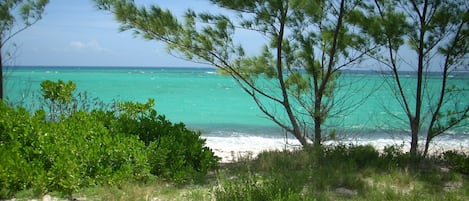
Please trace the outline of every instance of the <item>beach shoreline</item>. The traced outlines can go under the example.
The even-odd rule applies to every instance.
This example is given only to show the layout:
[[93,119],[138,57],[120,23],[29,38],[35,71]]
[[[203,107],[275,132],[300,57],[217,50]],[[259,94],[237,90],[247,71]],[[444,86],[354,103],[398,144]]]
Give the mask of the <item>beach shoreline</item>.
[[[235,162],[241,158],[253,159],[261,153],[265,151],[276,151],[301,149],[302,147],[300,143],[295,139],[275,138],[267,137],[249,136],[225,137],[203,136],[202,138],[206,139],[206,146],[212,149],[215,155],[221,158],[220,163],[230,163]],[[336,145],[340,144],[349,145],[371,145],[379,152],[383,151],[385,147],[391,146],[395,146],[399,148],[404,152],[408,152],[410,148],[409,140],[405,139],[397,139],[387,138],[375,139],[353,138],[348,139],[334,140],[324,141],[323,145]],[[429,154],[434,155],[438,155],[448,151],[457,151],[469,154],[469,137],[466,139],[461,141],[455,140],[435,140],[430,147]],[[419,143],[419,148],[423,153],[424,142]]]

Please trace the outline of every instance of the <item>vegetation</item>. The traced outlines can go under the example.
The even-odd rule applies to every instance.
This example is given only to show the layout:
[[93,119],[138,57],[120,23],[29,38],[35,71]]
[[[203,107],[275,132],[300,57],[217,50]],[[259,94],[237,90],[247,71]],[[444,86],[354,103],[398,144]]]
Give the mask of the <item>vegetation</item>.
[[[372,49],[360,33],[360,29],[352,27],[350,15],[359,2],[342,0],[332,1],[304,1],[300,0],[288,1],[279,0],[257,1],[237,1],[211,0],[212,3],[239,18],[233,19],[223,14],[200,13],[190,10],[186,12],[182,23],[168,10],[164,10],[155,5],[148,7],[140,7],[130,0],[96,0],[97,5],[102,9],[109,10],[115,14],[117,21],[121,23],[121,31],[131,30],[145,39],[162,41],[168,45],[169,50],[185,59],[211,65],[234,78],[245,92],[250,95],[265,116],[298,139],[302,145],[307,145],[311,139],[317,145],[321,144],[326,120],[347,109],[353,108],[356,103],[350,101],[351,92],[340,95],[335,93],[337,89],[352,83],[339,83],[337,79],[340,75],[339,70],[358,64],[364,55]],[[243,47],[235,41],[236,33],[241,30],[249,31],[254,34],[264,36],[267,40],[257,56],[246,55]]]
[[[145,182],[155,177],[177,183],[184,183],[196,181],[216,167],[218,159],[209,148],[204,146],[205,141],[200,138],[200,133],[188,130],[183,123],[175,124],[171,123],[153,109],[153,100],[145,104],[127,102],[120,104],[119,111],[94,110],[90,112],[80,111],[72,111],[68,113],[54,116],[61,117],[53,121],[47,118],[46,110],[39,110],[33,115],[23,108],[12,108],[1,102],[0,107],[0,198],[7,198],[22,190],[31,190],[36,194],[42,194],[52,191],[57,191],[69,195],[81,188],[96,186],[113,186],[132,181]],[[49,94],[59,94],[61,87],[43,88],[52,89],[52,93],[44,92],[44,98],[49,99],[53,102],[58,103],[62,100],[73,100],[72,93],[67,93],[57,96],[49,96]],[[62,82],[43,81],[42,86],[56,86]],[[75,86],[71,81],[69,86]]]
[[463,173],[467,175],[469,174],[469,156],[466,154],[468,153],[452,151],[448,151],[443,154],[443,157],[450,167],[456,171]]
[[212,150],[205,146],[205,140],[200,138],[201,133],[190,130],[182,123],[173,124],[163,116],[158,114],[153,108],[153,100],[149,100],[146,104],[127,102],[120,104],[120,115],[116,120],[113,113],[109,113],[99,112],[101,117],[105,121],[104,125],[118,133],[125,133],[132,136],[138,136],[138,139],[145,144],[147,151],[148,162],[150,166],[150,173],[170,180],[177,183],[184,183],[193,181],[201,178],[206,175],[208,171],[214,169],[218,164],[218,157],[214,156]]
[[46,81],[41,82],[41,88],[43,99],[48,103],[44,103],[48,108],[49,119],[53,121],[58,120],[59,116],[57,115],[66,115],[66,116],[70,115],[75,110],[70,107],[73,100],[73,93],[76,89],[76,85],[71,80],[66,83],[61,80],[59,80],[56,82],[48,80],[44,80]]
[[[369,146],[338,145],[333,147],[325,146],[320,149],[309,148],[295,151],[273,151],[261,153],[257,158],[245,158],[233,163],[223,165],[216,173],[216,181],[212,176],[208,177],[210,182],[200,185],[173,185],[169,183],[158,181],[136,182],[127,182],[117,186],[101,186],[79,189],[72,197],[96,200],[191,200],[197,201],[206,200],[293,200],[421,200],[459,200],[464,201],[469,198],[469,175],[458,170],[452,166],[448,166],[451,162],[443,158],[438,157],[422,159],[421,164],[415,164],[411,159],[409,154],[405,154],[400,151],[400,147],[391,146],[380,152]],[[463,160],[469,163],[469,158],[460,153],[452,152]],[[28,197],[27,192],[23,192],[24,197]]]
[[[370,146],[339,145],[332,147],[325,147],[321,149],[313,148],[294,151],[278,151],[262,153],[258,158],[251,161],[242,161],[223,174],[229,176],[221,177],[220,184],[212,190],[217,200],[465,200],[469,198],[468,183],[468,175],[463,175],[459,172],[442,171],[442,167],[446,167],[446,162],[438,158],[423,159],[419,165],[414,165],[409,154],[405,154],[399,151],[399,147],[387,147],[381,154]],[[462,159],[467,162],[469,158]]]
[[[422,1],[418,0],[404,1],[369,1],[362,13],[357,13],[357,19],[362,19],[362,25],[372,40],[382,48],[372,56],[385,66],[387,71],[391,78],[387,82],[406,116],[401,118],[409,125],[411,140],[410,154],[414,156],[418,155],[419,136],[423,135],[425,139],[424,156],[428,154],[430,143],[434,138],[459,125],[469,117],[469,102],[465,101],[467,97],[468,86],[460,86],[452,83],[454,72],[468,69],[469,43],[469,4],[464,0]],[[402,74],[405,69],[415,72],[416,78],[414,83],[408,83]],[[437,86],[428,85],[428,80],[436,78],[441,81]]]
[[3,99],[3,70],[4,62],[6,58],[3,56],[4,50],[4,45],[13,37],[19,33],[25,30],[34,24],[41,19],[44,11],[45,6],[48,4],[49,0],[3,0],[0,3],[0,99]]

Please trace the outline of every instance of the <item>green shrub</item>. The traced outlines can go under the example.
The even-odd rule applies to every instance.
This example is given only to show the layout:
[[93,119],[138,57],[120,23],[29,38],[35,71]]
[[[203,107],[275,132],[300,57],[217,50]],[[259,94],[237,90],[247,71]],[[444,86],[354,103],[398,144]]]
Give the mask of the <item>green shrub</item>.
[[409,165],[411,161],[411,157],[409,153],[406,153],[402,151],[403,149],[403,145],[397,146],[398,145],[393,145],[391,146],[386,146],[383,151],[383,152],[380,157],[381,159],[381,164],[380,164],[382,168],[390,169],[393,168],[404,168],[404,167]]
[[41,82],[42,98],[48,102],[49,119],[54,121],[58,119],[62,115],[70,115],[72,111],[70,107],[73,99],[73,93],[76,88],[76,84],[71,81],[66,82],[59,80],[56,82],[49,80],[45,80]]
[[22,190],[31,189],[38,194],[54,191],[58,191],[69,194],[82,187],[101,184],[116,184],[121,181],[144,179],[149,176],[149,167],[147,161],[145,145],[135,137],[119,134],[111,135],[97,117],[85,112],[74,112],[70,117],[54,122],[45,121],[45,112],[41,111],[32,116],[23,108],[13,109],[0,102],[0,198],[11,197],[15,193]]
[[[201,133],[189,130],[183,123],[174,124],[166,119],[164,115],[159,115],[153,108],[155,102],[152,98],[145,103],[124,102],[115,104],[117,107],[115,111],[94,110],[90,112],[107,128],[111,135],[124,134],[131,137],[136,137],[145,144],[151,169],[151,173],[161,177],[172,181],[181,182],[197,180],[209,171],[217,166],[219,160],[209,148],[205,147],[205,140],[200,138]],[[79,109],[89,110],[91,108],[86,106],[89,101],[78,99],[81,97],[78,93],[78,98],[72,95],[76,87],[74,83],[70,81],[66,83],[60,80],[56,82],[46,80],[41,83],[43,98],[48,109],[50,119],[55,120],[53,117],[67,117]]]
[[7,197],[22,189],[30,188],[36,185],[38,189],[43,190],[45,185],[42,180],[45,174],[44,170],[41,169],[42,165],[40,161],[36,161],[35,158],[42,153],[32,147],[37,145],[38,136],[36,134],[37,130],[41,130],[40,118],[31,117],[25,109],[21,108],[14,109],[9,107],[0,101],[0,197]]
[[[90,112],[99,121],[104,125],[111,135],[118,135],[122,134],[132,137],[136,137],[145,144],[149,160],[147,161],[151,166],[151,173],[169,180],[179,182],[192,181],[198,179],[210,170],[215,168],[219,160],[209,148],[205,147],[205,140],[200,138],[201,133],[189,130],[183,123],[174,124],[166,119],[164,115],[159,115],[153,108],[155,102],[152,98],[145,103],[124,102],[113,104],[116,106],[115,111],[106,111],[101,108],[110,108],[102,105],[100,110],[94,110]],[[44,102],[50,114],[47,115],[49,119],[56,120],[51,117],[68,117],[79,109],[87,111],[91,109],[88,105],[89,101],[79,93],[77,97],[73,96],[73,92],[76,87],[74,83],[70,81],[66,83],[60,80],[56,82],[44,81],[41,83]],[[94,102],[99,103],[96,99]]]
[[166,119],[164,115],[158,115],[153,108],[154,101],[151,99],[146,103],[135,103],[127,102],[119,104],[120,112],[117,122],[114,122],[114,128],[120,128],[120,132],[137,136],[147,146],[149,163],[151,167],[151,173],[166,179],[179,183],[196,180],[207,174],[208,171],[217,167],[219,158],[214,155],[212,150],[205,146],[205,140],[200,137],[201,133],[190,130],[182,123],[174,124]]
[[279,171],[277,172],[290,171],[288,172],[303,170],[308,168],[311,166],[311,162],[313,157],[308,150],[297,150],[293,151],[272,151],[260,153],[255,161],[255,166],[262,171]]
[[443,157],[447,163],[451,168],[452,169],[456,171],[464,174],[469,175],[469,156],[462,152],[452,151],[448,151],[444,153],[443,152]]
[[340,163],[336,165],[346,165],[350,167],[348,168],[359,169],[375,165],[379,161],[380,157],[379,153],[373,146],[369,145],[350,145],[338,144],[340,145],[330,146],[324,147],[320,156],[318,160],[335,164],[336,163]]
[[355,161],[359,169],[367,167],[372,166],[373,166],[377,163],[378,163],[380,156],[378,151],[371,145],[366,145],[364,146],[354,146],[350,147],[349,153],[349,157]]
[[135,180],[146,180],[152,174],[165,179],[179,183],[195,181],[206,175],[208,171],[217,167],[219,158],[214,155],[213,151],[205,146],[205,140],[200,137],[201,133],[189,130],[183,123],[173,124],[153,109],[154,101],[150,99],[147,103],[139,103],[127,102],[117,104],[119,110],[111,111],[102,109],[98,110],[91,110],[85,96],[74,97],[75,84],[70,81],[66,83],[60,80],[57,82],[45,81],[41,84],[43,95],[43,105],[47,110],[39,110],[32,116],[29,111],[22,108],[12,108],[0,102],[0,198],[7,198],[22,190],[32,190],[39,195],[51,191],[59,191],[69,195],[81,188],[96,185],[107,185],[114,186],[120,183]]
[[52,81],[48,80],[41,81],[41,96],[32,96],[37,100],[29,105],[25,106],[27,108],[31,108],[31,110],[41,109],[45,111],[46,113],[47,120],[54,121],[58,121],[62,117],[68,117],[73,113],[79,111],[83,111],[90,112],[94,110],[99,110],[106,111],[111,110],[116,108],[115,103],[107,104],[102,101],[97,97],[91,98],[89,97],[87,92],[76,92],[76,85],[74,82],[70,81],[65,82],[61,80],[57,80],[57,82]]
[[291,189],[291,187],[281,178],[277,178],[278,175],[274,175],[270,177],[263,177],[253,174],[249,170],[247,174],[239,174],[235,181],[234,179],[220,178],[219,181],[220,185],[212,190],[217,201],[301,201],[314,200],[314,199],[303,195],[299,192]]

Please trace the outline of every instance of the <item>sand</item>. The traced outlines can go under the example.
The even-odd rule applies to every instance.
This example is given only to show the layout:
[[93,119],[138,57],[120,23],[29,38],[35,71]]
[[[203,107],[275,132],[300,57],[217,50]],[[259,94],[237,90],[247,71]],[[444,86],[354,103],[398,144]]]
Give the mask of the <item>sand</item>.
[[[291,139],[287,140],[280,138],[270,138],[245,136],[247,137],[205,137],[207,146],[211,148],[217,156],[221,158],[221,163],[227,163],[236,161],[241,157],[246,157],[255,158],[260,153],[264,151],[275,150],[288,150],[301,149],[301,146],[297,140]],[[342,143],[342,144],[365,145],[371,145],[381,152],[385,147],[394,145],[400,147],[403,152],[408,152],[410,148],[410,143],[401,140],[389,139],[374,139],[376,140],[352,139],[354,140],[325,141],[324,144],[331,145]],[[443,141],[441,142],[435,141],[431,146],[429,150],[429,154],[439,154],[451,150],[460,151],[469,154],[469,141],[454,142]],[[424,148],[424,144],[420,144],[419,148]]]

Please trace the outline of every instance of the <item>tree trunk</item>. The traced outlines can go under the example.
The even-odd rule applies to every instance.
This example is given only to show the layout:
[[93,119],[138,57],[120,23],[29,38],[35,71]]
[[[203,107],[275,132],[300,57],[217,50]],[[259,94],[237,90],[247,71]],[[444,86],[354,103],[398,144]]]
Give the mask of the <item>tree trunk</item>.
[[287,12],[288,8],[284,8],[284,10],[281,10],[282,13],[280,21],[281,21],[279,29],[276,47],[277,49],[277,65],[276,63],[277,71],[277,76],[282,93],[283,101],[282,103],[285,109],[293,128],[293,135],[301,142],[302,146],[306,146],[307,142],[304,135],[301,130],[290,103],[286,85],[283,76],[283,64],[282,59],[283,41],[285,26],[287,16]]
[[323,117],[322,116],[321,108],[322,98],[322,94],[319,92],[315,94],[314,116],[313,118],[314,122],[314,146],[321,146],[322,136],[322,131],[321,126],[323,122],[322,121]]
[[425,146],[424,150],[423,157],[426,157],[427,156],[430,144],[431,140],[432,142],[433,137],[429,134],[427,134],[426,143],[425,141]]
[[419,120],[415,118],[412,120],[411,121],[411,141],[410,154],[412,158],[416,158],[418,154],[418,146],[419,128]]
[[322,138],[322,130],[321,126],[322,118],[320,117],[315,117],[314,120],[315,127],[314,130],[314,146],[321,146]]
[[300,143],[303,147],[306,147],[308,144],[307,140],[305,136],[305,134],[303,134],[299,128],[298,129],[294,130],[296,129],[293,130],[293,134],[295,137]]
[[0,101],[3,101],[4,97],[3,84],[3,64],[2,55],[1,46],[0,48]]
[[419,42],[417,50],[418,58],[417,81],[415,109],[415,117],[411,121],[411,130],[412,134],[411,139],[411,147],[410,152],[411,156],[415,158],[418,153],[418,141],[420,126],[421,116],[422,98],[424,65],[425,49],[425,42],[426,24],[426,20],[425,18],[427,14],[428,1],[426,0],[424,4],[422,13],[420,16],[420,33],[418,37],[418,42]]

